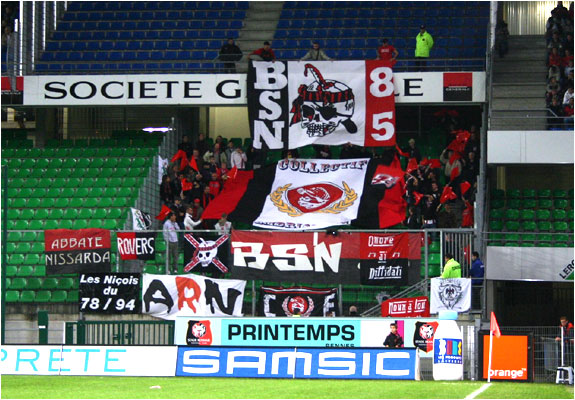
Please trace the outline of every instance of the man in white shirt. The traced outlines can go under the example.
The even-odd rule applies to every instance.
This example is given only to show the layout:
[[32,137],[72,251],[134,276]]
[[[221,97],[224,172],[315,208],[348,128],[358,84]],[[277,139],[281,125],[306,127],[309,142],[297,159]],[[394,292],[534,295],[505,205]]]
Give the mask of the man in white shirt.
[[[164,239],[167,243],[168,253],[168,273],[173,274],[177,274],[178,272],[177,268],[178,256],[178,237],[177,232],[180,228],[176,221],[176,213],[170,213],[168,218],[165,222],[163,226],[163,233]],[[171,271],[169,269],[171,264]]]
[[231,222],[227,221],[227,214],[223,212],[222,216],[218,222],[214,227],[218,232],[220,234],[229,234],[232,227],[232,226]]
[[244,170],[247,161],[247,157],[246,155],[240,147],[239,147],[235,149],[235,150],[231,155],[231,168],[235,167],[239,170]]
[[184,220],[184,224],[185,230],[190,231],[191,231],[197,226],[202,223],[202,219],[201,218],[197,221],[193,221],[193,214],[194,210],[192,206],[187,207],[187,208]]

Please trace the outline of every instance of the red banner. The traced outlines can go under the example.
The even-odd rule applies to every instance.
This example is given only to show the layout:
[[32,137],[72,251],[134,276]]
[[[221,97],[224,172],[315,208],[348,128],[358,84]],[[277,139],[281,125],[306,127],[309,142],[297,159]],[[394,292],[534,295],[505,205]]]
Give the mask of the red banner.
[[392,299],[382,302],[381,307],[381,313],[382,317],[404,318],[407,317],[430,317],[429,299],[424,296],[420,296],[421,297]]
[[366,63],[366,120],[365,147],[378,146],[392,146],[396,144],[395,125],[395,102],[393,78],[393,72],[390,64],[377,60],[367,60]]
[[46,269],[47,274],[57,274],[81,272],[111,272],[110,255],[111,242],[110,239],[110,231],[103,229],[83,229],[77,230],[58,229],[54,230],[45,230],[45,241]]

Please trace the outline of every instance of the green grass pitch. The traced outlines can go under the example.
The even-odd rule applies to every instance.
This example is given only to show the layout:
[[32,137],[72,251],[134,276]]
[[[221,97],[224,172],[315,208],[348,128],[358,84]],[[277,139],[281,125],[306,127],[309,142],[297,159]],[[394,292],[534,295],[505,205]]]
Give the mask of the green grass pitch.
[[[456,382],[368,380],[314,380],[206,378],[196,378],[174,377],[168,378],[140,377],[42,376],[15,376],[3,375],[2,380],[2,399],[89,399],[239,399],[435,399],[463,399],[484,385],[484,382]],[[493,382],[491,386],[475,398],[484,399],[573,399],[574,394],[572,386],[548,384]]]

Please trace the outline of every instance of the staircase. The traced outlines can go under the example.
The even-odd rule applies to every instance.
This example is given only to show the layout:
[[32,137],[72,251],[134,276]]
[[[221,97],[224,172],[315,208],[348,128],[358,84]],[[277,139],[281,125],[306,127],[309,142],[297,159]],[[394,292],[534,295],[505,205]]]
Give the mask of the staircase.
[[283,1],[252,1],[250,5],[249,9],[244,20],[244,25],[239,33],[238,42],[243,52],[244,56],[240,63],[236,63],[237,72],[247,72],[247,64],[248,60],[247,56],[253,51],[262,47],[264,41],[269,41],[272,45],[273,50],[273,42],[272,42],[283,5]]
[[509,52],[502,59],[494,52],[492,98],[491,102],[492,116],[490,130],[546,130],[545,94],[547,70],[546,63],[546,45],[545,38],[539,35],[531,36],[522,36],[510,36],[509,41]]

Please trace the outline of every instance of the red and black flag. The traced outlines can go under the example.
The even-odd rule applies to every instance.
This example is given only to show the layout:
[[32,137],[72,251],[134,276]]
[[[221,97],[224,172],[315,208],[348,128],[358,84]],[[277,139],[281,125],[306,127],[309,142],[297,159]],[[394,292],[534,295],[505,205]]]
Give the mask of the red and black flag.
[[333,288],[319,289],[303,287],[291,288],[265,287],[261,287],[260,292],[260,297],[258,303],[258,315],[269,317],[289,317],[293,316],[297,309],[300,315],[306,317],[327,317],[336,316],[338,309],[338,288]]
[[138,231],[136,232],[118,232],[117,237],[118,251],[122,260],[155,260],[155,250],[156,232],[146,232]]
[[46,271],[47,275],[58,274],[94,272],[111,272],[110,253],[111,246],[110,235],[110,231],[103,229],[82,229],[78,230],[60,229],[44,231],[45,241]]

